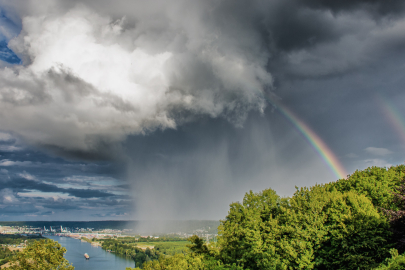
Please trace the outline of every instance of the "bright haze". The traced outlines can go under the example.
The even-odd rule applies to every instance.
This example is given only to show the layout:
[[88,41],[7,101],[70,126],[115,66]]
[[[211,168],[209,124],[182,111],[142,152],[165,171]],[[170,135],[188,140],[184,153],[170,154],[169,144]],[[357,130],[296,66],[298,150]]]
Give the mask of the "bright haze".
[[292,196],[296,186],[306,186],[333,181],[370,166],[390,166],[405,162],[405,2],[401,0],[376,1],[372,0],[343,1],[321,0],[195,0],[142,1],[138,0],[70,0],[0,0],[0,220],[118,220],[220,219],[225,217],[230,203],[241,200],[245,192],[273,188],[282,196]]

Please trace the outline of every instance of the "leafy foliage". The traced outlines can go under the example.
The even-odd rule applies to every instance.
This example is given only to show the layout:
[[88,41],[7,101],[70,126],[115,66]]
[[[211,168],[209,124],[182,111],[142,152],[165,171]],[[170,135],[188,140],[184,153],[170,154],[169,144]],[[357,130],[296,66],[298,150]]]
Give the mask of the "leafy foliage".
[[198,270],[242,270],[242,268],[235,265],[230,266],[228,265],[224,265],[222,261],[217,257],[218,253],[212,246],[210,247],[206,244],[205,244],[203,239],[195,235],[187,239],[192,243],[188,245],[189,251],[187,254],[177,254],[173,256],[164,256],[160,257],[158,261],[152,261],[148,262],[143,265],[143,269],[150,270],[169,270],[173,269]]
[[190,236],[189,241],[193,244],[187,246],[191,251],[197,254],[208,254],[209,251],[207,245],[205,245],[204,240],[195,235],[191,237]]
[[353,192],[327,191],[324,186],[319,185],[310,189],[302,188],[296,192],[292,198],[280,198],[273,190],[268,189],[258,193],[251,192],[246,194],[243,203],[232,203],[228,215],[219,228],[221,235],[219,241],[221,248],[221,258],[228,264],[235,263],[246,269],[351,269],[366,269],[376,265],[384,259],[390,247],[387,239],[390,235],[387,219],[379,213],[368,198]]
[[16,253],[16,251],[11,251],[9,248],[5,247],[0,247],[0,265],[6,264]]
[[321,244],[315,253],[317,269],[366,269],[374,267],[388,255],[390,245],[388,241],[390,237],[389,224],[385,216],[380,215],[369,199],[362,195],[351,192],[346,193],[336,193],[334,197],[325,205],[323,211],[326,215],[325,230],[327,233],[321,240]]
[[374,269],[376,270],[404,270],[405,268],[405,254],[401,255],[398,255],[398,251],[396,249],[392,249],[390,252],[392,256],[390,259],[386,259],[386,261],[378,267]]
[[401,252],[405,252],[405,165],[399,165],[388,168],[371,167],[361,171],[357,171],[349,176],[347,180],[342,179],[326,185],[328,189],[336,189],[343,192],[346,191],[351,190],[364,195],[370,199],[375,207],[389,216],[390,220],[390,230],[394,233],[392,238],[395,243],[395,247]]
[[136,246],[135,238],[131,238],[132,242],[129,238],[107,239],[106,238],[102,244],[102,248],[109,251],[129,257],[130,257],[134,260],[136,265],[142,266],[146,262],[153,260],[157,260],[159,257],[159,251],[152,249],[146,248],[146,250],[141,249]]
[[395,242],[396,248],[401,252],[405,252],[405,180],[403,180],[401,184],[397,190],[394,194],[394,203],[398,206],[398,210],[394,210],[384,209],[384,212],[386,212],[390,218],[391,228],[392,233],[393,231],[393,238]]
[[39,240],[41,241],[36,241],[20,252],[10,261],[11,263],[10,270],[66,270],[72,270],[75,268],[64,258],[64,254],[66,251],[66,249],[62,247],[59,243],[52,240]]
[[335,182],[330,183],[326,185],[327,189],[330,190],[335,189],[342,192],[355,191],[356,193],[364,195],[370,199],[375,207],[393,210],[397,210],[400,206],[396,200],[395,202],[395,193],[402,183],[405,176],[405,165],[399,165],[388,168],[390,169],[375,167],[370,167],[362,171],[356,171],[347,178],[349,179],[341,179]]
[[234,266],[229,267],[222,264],[222,262],[213,258],[200,255],[193,255],[175,254],[177,255],[166,258],[162,258],[157,261],[150,262],[145,264],[143,269],[148,270],[176,270],[180,269],[189,270],[241,270],[242,268]]

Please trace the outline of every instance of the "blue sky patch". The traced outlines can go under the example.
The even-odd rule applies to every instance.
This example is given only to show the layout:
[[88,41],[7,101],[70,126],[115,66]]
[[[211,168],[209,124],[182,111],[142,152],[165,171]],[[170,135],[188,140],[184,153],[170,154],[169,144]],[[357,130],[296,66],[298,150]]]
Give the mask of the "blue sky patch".
[[13,38],[19,35],[21,31],[21,22],[19,18],[10,10],[6,10],[0,7],[0,60],[12,64],[21,64],[22,62],[20,58],[8,47],[8,42]]
[[1,42],[0,40],[0,60],[12,64],[21,64],[22,62],[20,58],[10,49],[8,47],[6,41],[2,40]]

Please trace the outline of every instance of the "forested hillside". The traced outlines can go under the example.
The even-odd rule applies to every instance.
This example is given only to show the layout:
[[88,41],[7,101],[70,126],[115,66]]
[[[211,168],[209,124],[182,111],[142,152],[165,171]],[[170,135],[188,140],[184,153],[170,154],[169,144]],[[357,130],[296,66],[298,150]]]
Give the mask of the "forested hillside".
[[388,169],[375,167],[355,172],[347,178],[326,184],[309,187],[298,188],[292,197],[283,198],[270,188],[258,193],[247,192],[242,202],[232,203],[229,212],[219,227],[218,243],[207,245],[196,236],[190,239],[192,243],[189,247],[189,253],[172,256],[161,256],[158,260],[147,262],[143,265],[143,269],[247,269],[251,270],[272,269],[405,269],[405,256],[400,254],[404,252],[405,211],[405,165],[399,165]]

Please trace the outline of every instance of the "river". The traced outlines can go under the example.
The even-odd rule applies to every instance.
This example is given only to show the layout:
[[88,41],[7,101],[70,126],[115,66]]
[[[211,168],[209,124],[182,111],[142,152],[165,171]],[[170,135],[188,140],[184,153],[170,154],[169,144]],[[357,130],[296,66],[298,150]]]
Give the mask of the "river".
[[[75,268],[75,270],[125,270],[126,267],[135,267],[135,263],[132,259],[114,255],[110,253],[105,251],[100,247],[96,247],[91,245],[90,243],[68,237],[50,236],[45,236],[60,243],[67,251],[65,257]],[[84,253],[88,253],[91,259],[87,260],[84,257]]]

